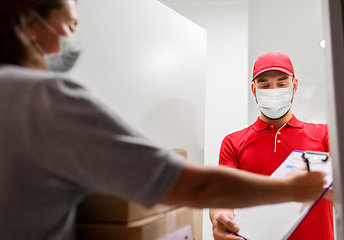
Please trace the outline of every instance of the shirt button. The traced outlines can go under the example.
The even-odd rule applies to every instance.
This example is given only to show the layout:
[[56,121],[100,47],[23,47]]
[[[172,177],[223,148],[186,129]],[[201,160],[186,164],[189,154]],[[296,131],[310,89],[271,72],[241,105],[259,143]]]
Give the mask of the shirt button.
[[273,125],[270,125],[271,128],[273,128]]
[[281,140],[277,140],[278,143],[281,143]]
[[279,131],[278,134],[281,134]]

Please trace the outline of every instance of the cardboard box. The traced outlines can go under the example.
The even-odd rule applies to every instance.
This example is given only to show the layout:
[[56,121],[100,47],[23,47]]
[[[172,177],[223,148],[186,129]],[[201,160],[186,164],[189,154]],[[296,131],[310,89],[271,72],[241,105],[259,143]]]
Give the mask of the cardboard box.
[[[124,224],[77,224],[76,231],[76,240],[81,240],[150,240],[167,239],[181,229],[184,234],[190,227],[193,232],[193,209],[184,207],[181,207],[165,213],[157,214],[153,216]],[[192,232],[191,240],[193,235]]]
[[166,212],[178,206],[173,206],[160,204],[148,209],[139,204],[132,201],[128,201],[114,196],[97,194],[93,194],[88,197],[80,203],[78,207],[76,220],[80,223],[123,223],[133,221],[153,215]]
[[187,159],[187,151],[185,149],[181,148],[175,148],[171,149],[171,150],[178,154],[182,155],[185,159],[186,161]]
[[[132,201],[124,200],[115,196],[106,195],[102,194],[92,194],[85,199],[79,204],[76,218],[77,222],[84,223],[90,222],[113,223],[123,223],[133,221],[150,216],[156,214],[165,212],[177,207],[178,206],[173,206],[158,204],[153,207],[148,209],[139,204]],[[171,150],[183,156],[186,161],[187,154],[186,150],[181,148],[175,148]]]

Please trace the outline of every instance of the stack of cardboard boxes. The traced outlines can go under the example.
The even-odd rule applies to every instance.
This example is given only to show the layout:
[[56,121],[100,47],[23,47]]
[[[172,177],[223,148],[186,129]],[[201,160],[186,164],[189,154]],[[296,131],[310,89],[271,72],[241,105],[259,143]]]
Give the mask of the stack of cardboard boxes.
[[[134,202],[121,199],[113,196],[94,194],[85,199],[78,207],[76,231],[76,239],[79,240],[180,240],[192,240],[194,235],[193,213],[193,209],[184,207],[163,205],[159,204],[152,208],[148,209]],[[186,151],[179,149],[173,150],[186,158]]]

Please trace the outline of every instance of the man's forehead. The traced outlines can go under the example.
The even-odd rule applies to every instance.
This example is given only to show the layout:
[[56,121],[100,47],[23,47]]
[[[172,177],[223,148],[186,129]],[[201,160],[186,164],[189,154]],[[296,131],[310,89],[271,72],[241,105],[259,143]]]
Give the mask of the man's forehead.
[[275,80],[279,81],[286,80],[293,77],[283,72],[275,70],[270,70],[272,71],[267,71],[259,75],[254,79],[259,82],[270,80]]

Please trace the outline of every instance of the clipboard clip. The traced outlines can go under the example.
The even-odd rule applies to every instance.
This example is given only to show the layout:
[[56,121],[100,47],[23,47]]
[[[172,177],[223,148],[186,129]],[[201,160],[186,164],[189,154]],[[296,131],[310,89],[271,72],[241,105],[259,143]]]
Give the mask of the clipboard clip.
[[304,151],[301,157],[305,162],[307,166],[307,168],[310,172],[310,165],[312,165],[321,164],[325,162],[329,159],[329,153],[324,152],[310,151]]

